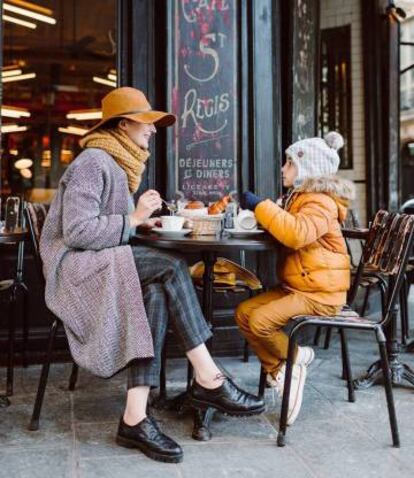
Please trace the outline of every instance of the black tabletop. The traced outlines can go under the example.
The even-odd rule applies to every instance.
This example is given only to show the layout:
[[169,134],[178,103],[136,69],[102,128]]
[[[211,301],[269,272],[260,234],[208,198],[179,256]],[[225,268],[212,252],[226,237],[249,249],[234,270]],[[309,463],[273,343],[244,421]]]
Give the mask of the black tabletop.
[[0,244],[2,244],[18,242],[26,240],[28,237],[28,230],[26,229],[18,228],[13,231],[14,232],[9,232],[2,229],[0,232]]
[[194,252],[207,251],[220,253],[221,252],[229,252],[234,250],[267,251],[278,249],[278,242],[267,233],[244,239],[231,237],[224,234],[220,236],[185,236],[174,238],[168,238],[153,232],[148,233],[137,233],[130,241],[131,245],[144,245],[159,248],[177,250],[183,252]]

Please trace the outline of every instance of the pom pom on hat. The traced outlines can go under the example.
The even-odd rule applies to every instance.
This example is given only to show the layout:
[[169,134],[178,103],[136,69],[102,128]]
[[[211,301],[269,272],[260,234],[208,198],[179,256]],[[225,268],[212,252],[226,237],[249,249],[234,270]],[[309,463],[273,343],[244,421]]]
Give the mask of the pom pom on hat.
[[344,140],[342,136],[342,135],[337,132],[333,131],[327,133],[324,137],[324,139],[328,146],[333,149],[337,151],[343,147],[344,145]]

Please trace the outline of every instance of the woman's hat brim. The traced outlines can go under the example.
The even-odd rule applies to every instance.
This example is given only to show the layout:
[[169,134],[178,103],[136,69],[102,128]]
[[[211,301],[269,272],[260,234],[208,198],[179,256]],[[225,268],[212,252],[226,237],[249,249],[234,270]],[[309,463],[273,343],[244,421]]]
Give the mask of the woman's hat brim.
[[164,127],[172,126],[176,121],[176,116],[170,113],[159,111],[150,110],[145,112],[136,113],[132,114],[118,115],[108,118],[102,120],[88,130],[85,136],[95,130],[112,120],[117,119],[126,118],[141,124],[154,124],[155,126]]

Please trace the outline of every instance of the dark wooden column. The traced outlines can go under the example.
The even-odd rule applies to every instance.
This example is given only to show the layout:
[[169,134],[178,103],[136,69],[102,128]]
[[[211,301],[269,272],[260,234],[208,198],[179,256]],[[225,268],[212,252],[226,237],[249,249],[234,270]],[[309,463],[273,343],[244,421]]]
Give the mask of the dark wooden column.
[[392,209],[398,208],[399,202],[399,172],[400,168],[399,139],[399,88],[400,83],[399,70],[399,23],[393,15],[387,14],[387,6],[389,2],[382,0],[361,0],[362,18],[365,104],[366,162],[367,192],[367,211],[368,219],[372,218],[376,211],[381,208]]
[[280,8],[279,1],[265,0],[257,0],[249,6],[248,18],[250,37],[248,42],[251,46],[250,61],[249,89],[250,93],[250,121],[248,134],[251,135],[251,156],[242,160],[246,162],[253,161],[250,165],[253,174],[249,179],[243,178],[242,184],[249,184],[259,196],[273,198],[280,193],[280,173],[282,153],[281,143],[282,133],[281,110],[281,72],[280,49]]
[[[0,70],[3,66],[3,22],[0,22]],[[2,142],[1,128],[2,122],[2,118],[0,114],[0,194],[2,190],[2,163],[1,159],[3,151],[1,146]],[[0,105],[3,104],[3,89],[1,84],[0,87]],[[0,10],[2,13],[3,9],[3,0],[0,0]]]
[[[118,10],[117,27],[118,45],[117,68],[119,80],[119,86],[130,86],[143,90],[154,108],[159,108],[157,90],[154,75],[157,55],[155,55],[154,42],[154,16],[155,2],[148,0],[118,0]],[[151,145],[151,154],[138,194],[142,191],[156,187],[158,140]]]
[[[383,97],[384,147],[386,162],[386,166],[385,170],[386,178],[384,182],[387,208],[391,210],[396,210],[399,208],[401,195],[400,186],[400,170],[401,166],[400,161],[400,61],[400,24],[397,18],[390,13],[383,16],[384,63],[383,76],[384,80]],[[383,4],[388,3],[383,1]]]

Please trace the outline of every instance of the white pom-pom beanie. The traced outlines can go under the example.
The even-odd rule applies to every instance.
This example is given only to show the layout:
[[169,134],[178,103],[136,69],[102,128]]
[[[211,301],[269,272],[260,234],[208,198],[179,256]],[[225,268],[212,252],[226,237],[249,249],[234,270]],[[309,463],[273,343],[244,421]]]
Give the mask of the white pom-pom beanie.
[[338,154],[338,150],[343,147],[344,143],[343,137],[338,133],[333,131],[326,134],[324,138],[315,137],[298,141],[287,148],[285,153],[292,159],[298,170],[298,174],[293,185],[297,186],[301,185],[306,178],[317,177],[336,174],[338,170],[340,159]]

